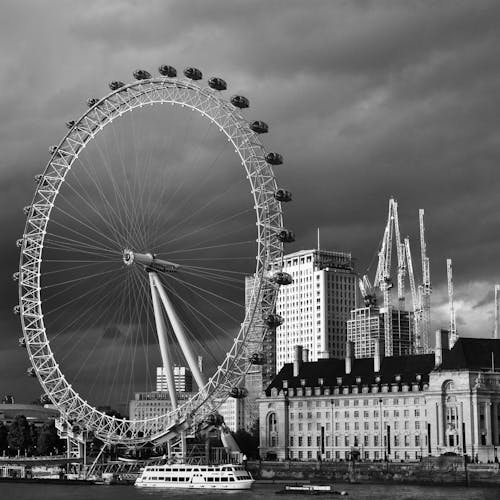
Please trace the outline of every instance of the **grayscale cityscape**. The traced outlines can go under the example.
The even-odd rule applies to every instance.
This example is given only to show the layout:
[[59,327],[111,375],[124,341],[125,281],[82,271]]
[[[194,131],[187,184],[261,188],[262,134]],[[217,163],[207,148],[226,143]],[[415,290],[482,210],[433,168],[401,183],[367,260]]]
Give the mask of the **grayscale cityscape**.
[[0,69],[1,223],[0,498],[24,500],[58,498],[123,500],[160,497],[220,499],[237,491],[243,499],[263,499],[273,494],[371,499],[496,499],[500,497],[500,113],[500,4],[491,0],[463,1],[397,0],[271,0],[33,1],[4,1],[0,7],[1,64]]

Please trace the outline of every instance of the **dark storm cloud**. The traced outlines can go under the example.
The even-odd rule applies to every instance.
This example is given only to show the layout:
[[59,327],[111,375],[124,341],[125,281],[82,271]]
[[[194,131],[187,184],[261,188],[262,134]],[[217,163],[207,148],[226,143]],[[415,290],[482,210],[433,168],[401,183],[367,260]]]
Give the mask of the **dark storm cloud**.
[[[206,76],[217,74],[228,80],[230,92],[246,94],[252,102],[247,117],[268,121],[272,132],[264,139],[267,149],[283,152],[286,165],[277,169],[279,184],[293,191],[295,201],[286,208],[286,223],[297,231],[298,239],[291,250],[315,246],[315,226],[321,227],[322,247],[354,252],[360,272],[366,269],[376,253],[385,222],[388,196],[398,198],[402,233],[411,237],[415,269],[419,271],[418,236],[418,208],[424,208],[437,318],[446,324],[446,257],[453,257],[456,294],[461,328],[470,336],[490,331],[492,286],[500,278],[500,219],[498,207],[500,144],[500,67],[499,3],[494,1],[318,1],[314,2],[294,1],[115,1],[104,2],[2,2],[0,20],[0,103],[1,247],[0,281],[2,340],[0,363],[16,373],[13,386],[20,387],[24,381],[25,351],[12,351],[20,334],[19,323],[10,312],[18,297],[10,277],[17,267],[18,255],[14,243],[23,231],[22,207],[29,203],[34,186],[31,178],[42,170],[47,160],[47,146],[58,142],[64,131],[64,122],[84,112],[86,98],[106,94],[108,80],[128,80],[132,70],[140,66],[154,71],[161,62],[179,67],[198,65]],[[2,383],[0,391],[9,392],[8,384]]]

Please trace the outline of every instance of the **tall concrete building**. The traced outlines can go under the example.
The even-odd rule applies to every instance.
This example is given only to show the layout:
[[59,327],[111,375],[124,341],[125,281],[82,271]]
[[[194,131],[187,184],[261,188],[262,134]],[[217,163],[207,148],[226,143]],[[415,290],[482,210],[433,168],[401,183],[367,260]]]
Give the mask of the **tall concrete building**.
[[[387,354],[387,346],[385,346],[385,317],[384,310],[374,306],[353,309],[350,314],[350,318],[347,322],[347,338],[354,343],[354,356],[357,358],[367,358],[374,357],[376,341],[380,339],[383,352]],[[391,309],[392,321],[391,331],[392,337],[392,345],[390,350],[393,356],[404,356],[412,353],[412,336],[413,314],[412,312]]]
[[[193,392],[193,378],[192,373],[187,367],[183,366],[174,366],[173,372],[175,388],[177,393],[184,392]],[[167,381],[165,371],[163,367],[157,367],[156,384],[156,392],[168,391]]]
[[356,307],[357,293],[357,279],[354,269],[353,260],[350,253],[314,249],[300,251],[284,256],[283,271],[291,275],[293,279],[293,284],[281,287],[278,297],[276,311],[286,320],[276,331],[276,373],[284,364],[293,361],[294,345],[302,345],[307,352],[311,362],[325,357],[344,357],[347,337],[346,323],[349,318],[350,311]]
[[[266,328],[261,320],[262,314],[259,310],[254,314],[257,319],[253,324],[252,329],[249,333],[249,337],[255,341],[255,352],[261,356],[261,364],[252,365],[245,377],[245,381],[244,385],[248,392],[247,397],[240,404],[242,409],[241,412],[243,416],[243,426],[246,430],[250,430],[258,418],[258,407],[256,400],[264,389],[269,385],[276,374],[276,355],[275,330]],[[245,279],[245,303],[247,309],[251,300],[251,295],[255,280],[254,276],[247,276]],[[261,339],[264,327],[265,332],[262,341]]]

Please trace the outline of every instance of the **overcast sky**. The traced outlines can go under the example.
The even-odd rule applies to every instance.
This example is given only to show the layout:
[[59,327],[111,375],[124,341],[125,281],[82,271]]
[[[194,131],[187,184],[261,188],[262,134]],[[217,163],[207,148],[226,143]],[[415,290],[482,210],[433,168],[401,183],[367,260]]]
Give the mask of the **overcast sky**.
[[321,227],[321,246],[326,249],[350,251],[357,260],[357,271],[375,275],[375,256],[383,230],[390,195],[399,201],[401,231],[413,241],[414,264],[420,276],[418,245],[418,208],[424,208],[433,288],[433,327],[447,327],[446,258],[453,259],[459,333],[468,336],[490,337],[493,327],[493,285],[500,280],[500,131],[500,2],[494,1],[291,1],[185,1],[3,1],[0,8],[0,198],[1,202],[0,321],[0,394],[13,392],[19,400],[31,400],[41,392],[37,382],[26,377],[27,356],[16,344],[21,333],[18,319],[11,314],[18,297],[11,276],[19,264],[15,240],[22,235],[24,225],[23,206],[28,204],[34,191],[33,176],[42,171],[48,158],[47,148],[65,134],[64,122],[83,112],[86,98],[106,94],[109,80],[129,81],[133,70],[140,67],[155,72],[159,64],[199,67],[207,76],[217,75],[227,79],[231,92],[248,96],[252,104],[247,117],[267,121],[271,129],[267,143],[285,156],[285,164],[277,170],[279,184],[293,191],[295,201],[286,207],[286,224],[298,233],[292,250],[313,247],[316,240],[316,227]]

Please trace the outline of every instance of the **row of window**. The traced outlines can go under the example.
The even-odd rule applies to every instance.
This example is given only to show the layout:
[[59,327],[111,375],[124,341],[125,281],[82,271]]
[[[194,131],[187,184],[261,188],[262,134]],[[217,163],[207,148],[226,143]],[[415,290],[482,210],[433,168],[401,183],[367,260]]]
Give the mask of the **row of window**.
[[[370,399],[365,399],[361,400],[357,399],[352,400],[348,399],[344,399],[341,405],[340,399],[330,400],[325,399],[323,400],[318,400],[314,401],[314,406],[317,408],[323,406],[323,407],[338,406],[369,406],[370,402]],[[390,399],[385,399],[382,401],[382,405],[395,405],[420,404],[420,398],[392,398],[392,403]],[[308,408],[313,408],[313,401],[298,401],[290,401],[290,408],[303,408],[304,404]],[[372,399],[370,403],[374,406],[380,405],[380,401],[377,399]]]
[[[394,447],[427,446],[427,435],[425,435],[423,440],[420,435],[411,436],[407,435],[403,436],[395,435],[393,437],[393,443]],[[361,445],[361,441],[358,436],[334,436],[333,445],[336,447],[343,446],[347,447],[352,446],[356,447]],[[305,446],[309,447],[313,446],[313,436],[307,436],[305,440],[303,436],[290,436],[289,441],[290,447],[296,446],[300,447]],[[380,435],[370,436],[364,434],[362,442],[363,446],[380,446]],[[324,445],[327,447],[332,445],[330,436],[326,436]],[[316,448],[321,446],[321,436],[316,436],[315,444]],[[383,439],[385,448],[387,445],[387,436],[384,434]]]
[[[412,452],[401,452],[395,451],[392,456],[396,461],[403,459],[407,461],[410,460],[419,460],[422,455],[420,451]],[[326,460],[350,460],[350,451],[334,451],[336,452],[326,451],[325,456]],[[306,458],[309,459],[315,459],[318,457],[317,452],[313,455],[313,451],[290,451],[290,458],[302,460]],[[363,451],[363,460],[379,460],[385,457],[381,451]]]
[[[361,427],[360,422],[343,422],[342,426],[340,422],[335,422],[335,430],[338,431],[342,429],[347,430],[353,429],[358,431]],[[298,424],[290,423],[289,428],[290,432],[306,430],[311,431],[314,427],[314,423],[310,422],[306,423],[299,422]],[[363,430],[370,430],[370,427],[377,431],[379,428],[379,421],[363,421]],[[320,422],[316,422],[315,428],[319,431],[323,426],[326,431],[331,431],[330,421],[323,424]],[[412,427],[409,420],[403,422],[401,429],[408,430]],[[421,422],[418,420],[413,420],[413,428],[418,431],[421,428]],[[393,429],[398,430],[400,429],[400,422],[394,420],[391,425]],[[384,421],[383,425],[384,429],[388,425],[388,421]],[[425,427],[424,423],[422,427]]]

